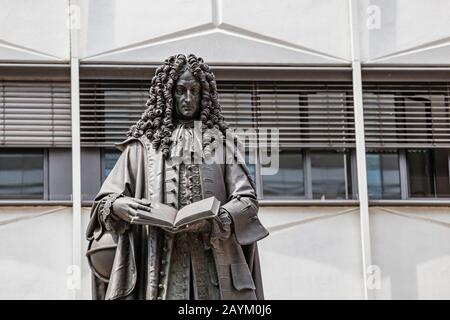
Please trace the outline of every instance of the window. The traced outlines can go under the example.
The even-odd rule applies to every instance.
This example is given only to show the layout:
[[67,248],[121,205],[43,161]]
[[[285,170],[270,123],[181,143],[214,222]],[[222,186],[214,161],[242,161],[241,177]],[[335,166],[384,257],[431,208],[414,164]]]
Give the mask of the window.
[[0,80],[0,145],[11,147],[23,146],[50,147],[55,147],[70,146],[71,142],[71,122],[70,85],[70,81],[44,81],[36,79],[23,81],[7,80]]
[[311,172],[312,194],[313,199],[319,199],[323,200],[328,199],[347,199],[351,198],[351,184],[347,174],[347,167],[350,161],[347,153],[336,152],[332,151],[310,151]]
[[80,110],[81,142],[83,146],[93,146],[112,147],[114,143],[123,141],[129,128],[139,119],[142,113],[146,108],[145,104],[148,98],[149,83],[145,80],[128,80],[118,81],[106,80],[84,80],[80,81]]
[[[270,130],[279,129],[279,141],[283,147],[315,146],[324,147],[354,147],[354,129],[352,87],[351,82],[341,81],[332,82],[274,81],[228,81],[218,81],[219,99],[225,119],[231,127],[237,129],[262,128]],[[91,79],[82,79],[80,83],[80,106],[81,140],[82,146],[110,147],[123,139],[129,127],[137,121],[145,109],[145,105],[148,95],[149,84],[147,80]],[[260,133],[255,133],[252,139],[256,139]]]
[[250,174],[251,178],[252,178],[254,183],[256,184],[256,164],[255,157],[253,152],[246,152],[245,155],[245,162]]
[[[222,80],[217,83],[220,102],[225,119],[231,128],[239,130],[237,133],[244,145],[256,144],[260,148],[264,143],[262,137],[277,132],[280,150],[279,169],[274,175],[260,175],[261,171],[267,174],[267,168],[255,163],[250,155],[246,155],[247,166],[257,186],[258,195],[266,199],[348,199],[352,198],[350,153],[332,151],[319,153],[307,151],[312,148],[323,149],[340,148],[347,151],[355,146],[352,85],[344,76],[341,80],[333,81],[272,81],[267,80],[243,81]],[[139,76],[134,79],[83,79],[80,83],[81,141],[83,146],[112,147],[113,143],[121,141],[129,127],[138,119],[145,108],[149,84]],[[110,150],[103,153],[102,174],[104,178],[109,174],[120,153]]]
[[368,191],[370,199],[401,199],[400,169],[399,166],[399,156],[397,152],[371,152],[366,154],[367,170]]
[[262,175],[263,183],[263,195],[265,199],[295,198],[304,197],[305,195],[303,159],[303,155],[301,150],[281,150],[279,153],[279,168],[277,173],[273,175]]
[[141,112],[145,111],[145,104],[148,97],[148,92],[142,90],[142,88],[127,87],[115,88],[112,86],[106,86],[103,92],[105,105],[104,124],[105,141],[110,141],[123,140],[130,126],[129,123],[135,123],[140,118],[140,114],[136,114],[135,110],[133,110],[133,106],[141,106]]
[[448,96],[449,84],[444,82],[366,82],[363,86],[364,112],[366,144],[371,147],[382,147],[403,148],[407,147],[420,148],[448,147],[450,143],[450,113]]
[[375,152],[367,155],[367,167],[369,196],[373,199],[395,199],[450,197],[449,170],[450,120],[448,93],[449,87],[449,82],[428,81],[400,82],[395,81],[383,82],[375,81],[363,83],[364,111],[366,146],[375,148],[394,148],[399,151],[395,153],[387,153]]
[[407,150],[406,156],[408,169],[409,196],[414,198],[431,197],[450,197],[449,164],[449,149],[414,149],[412,150]]
[[43,150],[22,150],[0,149],[0,199],[44,199],[44,154]]
[[450,197],[450,150],[434,149],[434,161],[436,194],[437,197]]
[[105,149],[103,152],[103,161],[102,180],[104,181],[114,167],[121,154],[122,153],[118,150],[110,149]]

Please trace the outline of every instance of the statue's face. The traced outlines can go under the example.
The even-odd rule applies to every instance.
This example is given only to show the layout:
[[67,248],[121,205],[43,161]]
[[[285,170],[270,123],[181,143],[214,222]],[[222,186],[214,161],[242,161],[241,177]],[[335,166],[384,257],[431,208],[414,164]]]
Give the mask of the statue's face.
[[197,119],[199,115],[200,111],[201,93],[201,85],[199,81],[195,78],[189,70],[186,70],[180,77],[177,81],[174,87],[174,103],[175,113],[176,117],[184,120],[188,120]]

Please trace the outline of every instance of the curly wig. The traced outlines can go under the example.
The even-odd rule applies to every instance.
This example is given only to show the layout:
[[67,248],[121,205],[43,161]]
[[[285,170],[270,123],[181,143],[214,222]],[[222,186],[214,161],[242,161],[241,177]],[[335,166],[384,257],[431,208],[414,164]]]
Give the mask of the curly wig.
[[138,138],[144,135],[150,140],[154,148],[161,150],[164,156],[168,156],[171,140],[171,136],[174,129],[174,108],[172,90],[179,78],[186,69],[190,70],[193,75],[200,83],[202,88],[201,93],[200,117],[203,133],[207,129],[218,129],[225,136],[228,128],[221,111],[221,106],[219,105],[217,87],[214,74],[211,71],[209,66],[201,58],[189,53],[187,58],[182,54],[178,54],[170,57],[164,61],[164,65],[157,68],[154,76],[151,81],[151,85],[149,91],[149,97],[146,103],[146,109],[136,124],[132,126],[127,134],[128,137],[134,137]]

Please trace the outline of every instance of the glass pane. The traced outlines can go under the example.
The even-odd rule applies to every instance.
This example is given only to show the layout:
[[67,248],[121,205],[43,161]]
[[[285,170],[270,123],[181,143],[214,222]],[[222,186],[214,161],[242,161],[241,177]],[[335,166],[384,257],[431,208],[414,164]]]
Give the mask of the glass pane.
[[409,177],[408,181],[409,185],[409,196],[414,197],[434,197],[433,168],[432,159],[430,150],[408,150],[407,153],[408,175]]
[[43,172],[44,162],[44,156],[42,150],[36,151],[12,151],[4,150],[0,152],[0,199],[44,199],[44,176]]
[[305,192],[304,187],[303,157],[300,150],[281,150],[279,153],[279,169],[277,173],[273,175],[262,175],[263,183],[263,194],[265,199],[276,198],[295,198],[304,197]]
[[436,191],[436,197],[450,197],[450,176],[449,172],[450,160],[449,155],[450,151],[445,149],[436,149],[434,154],[435,166]]
[[398,153],[370,153],[366,155],[367,163],[367,174],[369,198],[374,199],[401,199],[400,182],[400,175]]
[[347,199],[346,185],[345,158],[345,154],[343,153],[320,151],[313,151],[311,154],[311,169],[312,189],[313,199]]
[[110,173],[114,166],[120,156],[121,152],[117,150],[105,150],[104,153],[104,168],[103,179],[107,179],[106,178]]
[[254,183],[256,184],[256,166],[254,154],[253,152],[247,152],[245,155],[245,162],[248,169],[252,178]]

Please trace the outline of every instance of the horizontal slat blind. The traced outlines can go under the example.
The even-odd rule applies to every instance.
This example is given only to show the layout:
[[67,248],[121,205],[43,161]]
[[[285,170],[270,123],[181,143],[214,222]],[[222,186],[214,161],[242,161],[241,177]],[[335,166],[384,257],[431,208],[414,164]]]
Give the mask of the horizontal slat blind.
[[71,129],[70,88],[70,82],[50,81],[0,81],[0,145],[9,146],[38,146],[42,147],[61,146],[70,146],[71,142]]
[[363,84],[364,111],[366,143],[369,147],[413,147],[413,146],[430,148],[437,147],[450,147],[450,133],[449,84],[432,82],[402,83],[392,83],[372,82]]
[[[354,147],[355,138],[354,133],[353,100],[351,84],[341,83],[316,83],[259,81],[261,82],[223,82],[219,83],[221,103],[226,120],[232,127],[245,129],[252,128],[258,129],[258,136],[261,140],[261,129],[278,129],[280,146]],[[249,141],[256,141],[255,137]]]
[[[231,128],[242,129],[245,134],[240,136],[256,143],[259,128],[279,129],[279,143],[284,146],[354,147],[353,101],[351,83],[316,83],[252,81],[218,81],[219,97],[225,119]],[[148,81],[97,80],[83,80],[80,87],[81,101],[81,132],[82,144],[86,146],[109,146],[124,139],[127,129],[139,119],[147,99],[149,86]],[[244,130],[256,129],[249,133]]]
[[135,81],[89,80],[82,80],[80,84],[80,115],[81,143],[85,146],[111,146],[115,143],[122,141],[126,138],[126,133],[130,127],[138,120],[145,109],[145,104],[148,98],[149,82],[139,80]]
[[253,82],[218,82],[219,98],[220,103],[225,120],[230,128],[236,129],[237,136],[245,143],[256,144],[257,139],[256,102]]

